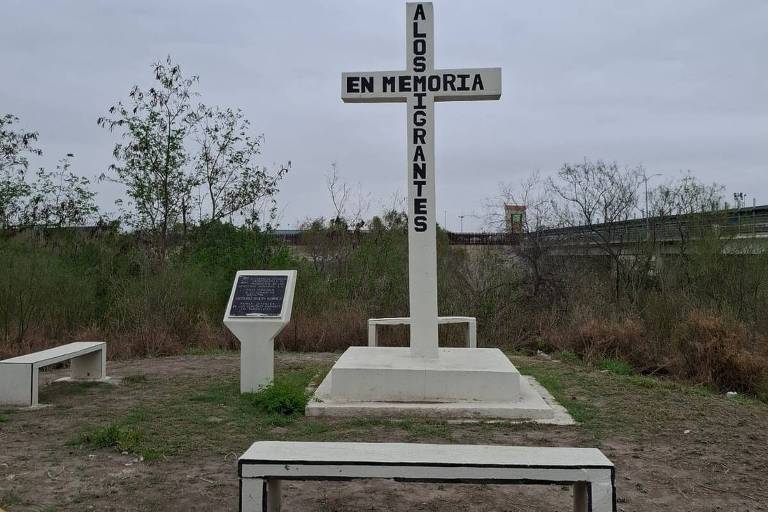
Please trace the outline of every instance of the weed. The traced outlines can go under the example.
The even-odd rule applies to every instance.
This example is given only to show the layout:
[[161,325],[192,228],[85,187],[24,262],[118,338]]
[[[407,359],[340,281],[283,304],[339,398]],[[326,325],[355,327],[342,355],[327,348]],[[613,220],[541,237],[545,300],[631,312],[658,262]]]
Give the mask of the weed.
[[583,361],[574,353],[568,350],[564,350],[557,353],[558,358],[562,361],[572,364],[579,364]]
[[88,445],[95,448],[103,448],[114,447],[121,451],[127,451],[133,453],[139,453],[142,439],[142,432],[134,427],[127,427],[111,424],[106,426],[100,427],[88,432],[81,434],[79,443]]
[[606,358],[599,361],[598,367],[602,370],[605,370],[611,373],[618,375],[623,375],[627,376],[635,373],[633,368],[628,364],[618,359]]
[[0,505],[7,507],[9,507],[22,504],[23,502],[22,498],[19,495],[12,491],[7,491],[0,495]]
[[253,406],[271,415],[276,415],[289,416],[303,414],[305,408],[309,399],[309,396],[306,390],[306,380],[290,376],[288,377],[278,377],[273,382],[257,392],[252,394],[248,394],[247,398]]
[[132,375],[129,375],[122,378],[122,383],[130,385],[135,385],[144,384],[148,382],[147,376],[143,374],[136,374]]
[[193,356],[218,356],[222,355],[229,356],[236,355],[238,351],[227,348],[219,347],[191,347],[184,351],[184,355]]
[[205,391],[196,393],[189,399],[195,402],[212,403],[222,405],[228,405],[236,401],[239,395],[239,383],[226,381],[228,382],[219,382],[209,385]]
[[307,421],[304,425],[304,434],[313,437],[322,434],[327,433],[331,428],[328,424],[315,421]]
[[95,448],[114,448],[122,452],[128,452],[140,456],[143,461],[150,462],[158,460],[161,456],[161,451],[149,445],[144,433],[143,424],[148,418],[147,413],[143,407],[137,407],[129,412],[119,423],[113,423],[82,433],[73,441],[68,444],[85,445]]
[[409,420],[402,420],[399,425],[410,434],[415,437],[433,437],[446,438],[450,437],[450,430],[447,422],[424,420]]

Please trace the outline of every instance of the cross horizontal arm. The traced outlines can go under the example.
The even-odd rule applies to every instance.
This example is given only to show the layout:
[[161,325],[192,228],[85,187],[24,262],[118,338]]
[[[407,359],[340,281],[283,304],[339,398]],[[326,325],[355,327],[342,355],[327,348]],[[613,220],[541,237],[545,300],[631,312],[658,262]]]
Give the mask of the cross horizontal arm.
[[445,69],[428,71],[424,73],[413,73],[406,71],[360,72],[343,73],[341,97],[344,102],[402,102],[418,93],[424,93],[436,101],[489,100],[499,99],[501,94],[501,68],[479,68],[477,69]]

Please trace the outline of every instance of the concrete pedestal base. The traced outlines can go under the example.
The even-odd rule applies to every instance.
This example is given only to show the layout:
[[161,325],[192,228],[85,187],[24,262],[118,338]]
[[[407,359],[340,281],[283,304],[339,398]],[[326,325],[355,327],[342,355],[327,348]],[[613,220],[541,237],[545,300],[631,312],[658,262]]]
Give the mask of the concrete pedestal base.
[[499,349],[440,348],[438,359],[418,359],[411,356],[409,348],[367,347],[351,347],[343,354],[317,389],[306,409],[307,416],[427,417],[450,418],[487,418],[548,420],[555,417],[553,409],[517,370]]
[[240,356],[241,362],[240,387],[241,393],[254,393],[273,382],[274,375],[274,339],[270,339],[265,341],[255,341],[253,340],[241,342]]

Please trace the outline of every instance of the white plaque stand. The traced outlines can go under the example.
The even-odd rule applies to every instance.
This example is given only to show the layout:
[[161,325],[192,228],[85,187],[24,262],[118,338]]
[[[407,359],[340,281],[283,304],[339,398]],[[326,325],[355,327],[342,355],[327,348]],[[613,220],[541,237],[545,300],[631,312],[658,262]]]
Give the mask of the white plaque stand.
[[[274,377],[274,339],[290,320],[291,316],[296,276],[296,270],[275,271],[259,270],[238,271],[236,276],[223,321],[226,327],[237,337],[241,344],[241,363],[240,386],[241,393],[255,392],[271,383]],[[241,276],[286,276],[287,280],[279,314],[268,316],[232,316],[232,306],[239,280]]]

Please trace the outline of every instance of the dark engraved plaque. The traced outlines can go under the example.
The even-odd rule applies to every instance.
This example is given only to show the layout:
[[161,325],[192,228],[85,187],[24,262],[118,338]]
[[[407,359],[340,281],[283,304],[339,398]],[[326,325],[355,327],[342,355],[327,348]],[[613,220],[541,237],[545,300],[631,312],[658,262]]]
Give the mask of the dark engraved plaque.
[[273,317],[280,316],[288,277],[284,275],[243,275],[238,278],[229,314],[232,317],[236,316],[243,317],[254,316],[258,317],[262,316]]

